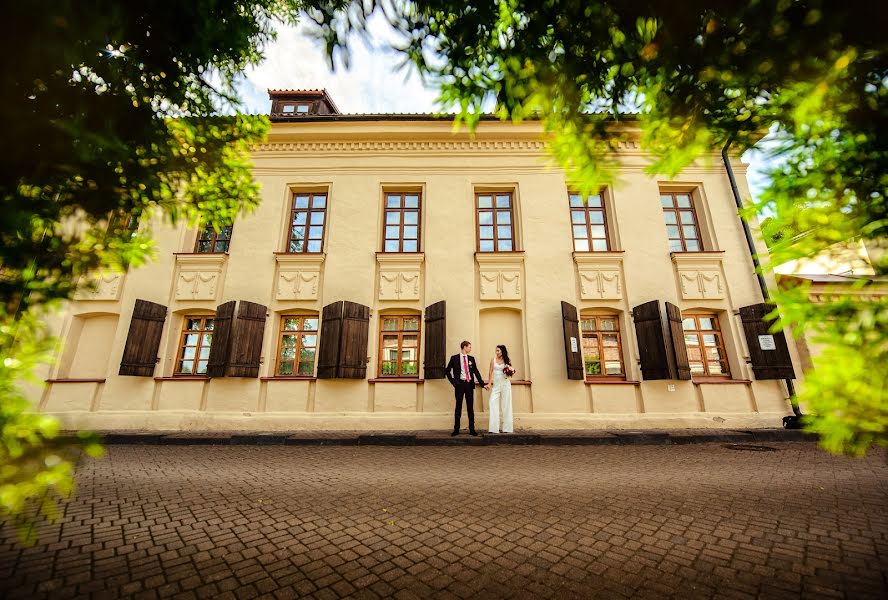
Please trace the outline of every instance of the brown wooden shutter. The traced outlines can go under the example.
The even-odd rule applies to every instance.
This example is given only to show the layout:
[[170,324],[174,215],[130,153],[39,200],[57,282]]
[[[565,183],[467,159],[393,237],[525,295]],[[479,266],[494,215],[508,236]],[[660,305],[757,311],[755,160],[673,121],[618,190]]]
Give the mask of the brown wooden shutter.
[[561,307],[567,374],[568,379],[573,380],[584,380],[584,371],[582,353],[582,347],[579,329],[578,316],[576,307],[562,300]]
[[339,360],[337,372],[337,376],[341,378],[349,378],[362,379],[366,377],[368,340],[369,334],[369,318],[370,310],[367,306],[343,300],[342,329],[339,351]]
[[118,375],[127,376],[153,377],[157,360],[157,356],[167,311],[167,307],[149,301],[138,299],[135,303],[125,346]]
[[672,379],[669,354],[667,347],[658,299],[634,307],[632,311],[639,352],[643,380],[657,380]]
[[667,323],[668,327],[667,332],[671,339],[671,356],[674,360],[674,369],[672,372],[673,378],[680,380],[690,380],[692,379],[687,350],[685,342],[681,311],[677,306],[665,301]]
[[[794,379],[795,375],[791,357],[783,330],[771,334],[770,328],[774,321],[765,318],[774,309],[772,305],[762,303],[740,308],[740,315],[750,355],[755,380],[786,379]],[[759,336],[773,336],[774,350],[763,350]]]
[[236,302],[231,301],[217,306],[214,322],[213,335],[207,367],[207,376],[212,377],[225,377],[233,338],[234,317]]
[[227,374],[233,377],[258,377],[267,310],[267,306],[247,301],[240,301],[237,317],[233,330],[231,348]]
[[323,307],[318,354],[317,378],[321,379],[330,378],[336,378],[339,361],[339,351],[342,327],[342,300]]
[[424,379],[445,379],[446,355],[446,304],[443,300],[426,307],[425,313],[425,341],[424,364]]

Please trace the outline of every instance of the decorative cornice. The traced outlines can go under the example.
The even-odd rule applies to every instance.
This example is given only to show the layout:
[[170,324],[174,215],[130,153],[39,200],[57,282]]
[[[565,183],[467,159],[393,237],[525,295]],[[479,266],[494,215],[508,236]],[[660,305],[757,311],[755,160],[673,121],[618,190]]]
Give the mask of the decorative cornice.
[[370,140],[364,141],[288,142],[272,142],[253,146],[252,151],[257,153],[274,152],[300,153],[384,152],[401,151],[420,152],[424,151],[451,152],[482,152],[527,151],[539,152],[544,150],[546,145],[542,140],[441,141],[396,141]]
[[211,266],[220,267],[228,260],[228,253],[175,253],[175,260],[178,265],[201,266]]
[[274,255],[277,262],[281,264],[299,264],[317,266],[321,265],[325,260],[326,253],[294,253],[276,252]]
[[506,264],[522,264],[524,261],[524,251],[517,251],[513,252],[476,252],[475,255],[476,262],[480,265],[487,264],[493,264],[497,265]]
[[573,258],[578,265],[610,265],[617,266],[623,262],[625,251],[612,251],[608,252],[573,252]]
[[710,267],[718,265],[722,263],[724,255],[724,251],[704,251],[702,252],[671,252],[671,258],[673,263],[682,268],[686,268],[698,266],[706,267]]
[[[506,151],[543,152],[548,144],[543,139],[503,139],[495,140],[370,140],[269,142],[252,146],[251,151],[257,153],[305,153],[380,152],[402,151],[417,152],[500,152]],[[636,140],[624,140],[616,142],[616,150],[621,151],[641,151],[640,142]]]
[[424,253],[389,253],[377,252],[376,255],[377,262],[382,265],[383,264],[390,266],[404,265],[411,266],[418,266],[424,262]]

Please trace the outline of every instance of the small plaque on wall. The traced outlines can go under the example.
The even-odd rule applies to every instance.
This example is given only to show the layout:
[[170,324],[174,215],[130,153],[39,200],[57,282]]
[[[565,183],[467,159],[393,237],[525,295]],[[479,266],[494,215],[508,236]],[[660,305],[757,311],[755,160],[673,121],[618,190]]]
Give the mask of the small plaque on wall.
[[759,335],[758,337],[760,349],[763,350],[776,350],[775,340],[773,335]]
[[577,338],[575,337],[570,337],[571,352],[575,353],[578,352],[578,347]]

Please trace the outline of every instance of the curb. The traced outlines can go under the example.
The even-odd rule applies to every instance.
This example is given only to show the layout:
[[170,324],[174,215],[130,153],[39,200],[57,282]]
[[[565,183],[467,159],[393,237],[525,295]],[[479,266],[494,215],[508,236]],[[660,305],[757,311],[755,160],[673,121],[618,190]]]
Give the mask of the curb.
[[[448,432],[434,431],[410,432],[226,432],[123,432],[115,431],[99,432],[105,445],[155,445],[188,446],[222,445],[239,446],[247,445],[262,446],[392,446],[397,447],[420,446],[572,446],[645,445],[679,445],[709,443],[817,442],[816,435],[797,430],[764,429],[760,430],[687,430],[665,431],[584,430],[541,432],[517,432],[513,434],[481,434],[477,438],[464,433],[452,438]],[[75,432],[65,432],[59,437],[65,442],[77,442]]]

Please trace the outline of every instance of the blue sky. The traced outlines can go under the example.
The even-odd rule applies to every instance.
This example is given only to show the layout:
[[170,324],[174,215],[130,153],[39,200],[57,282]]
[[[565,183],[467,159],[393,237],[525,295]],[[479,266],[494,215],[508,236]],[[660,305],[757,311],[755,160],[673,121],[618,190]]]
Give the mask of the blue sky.
[[[347,113],[389,113],[432,112],[436,110],[436,90],[424,84],[412,65],[402,66],[403,58],[387,47],[394,34],[378,13],[367,19],[371,36],[368,41],[353,39],[350,68],[346,69],[338,59],[334,70],[329,70],[321,44],[311,36],[305,23],[295,27],[279,27],[277,41],[266,48],[264,62],[247,72],[246,79],[239,88],[247,113],[267,113],[270,108],[267,89],[317,89],[326,88],[341,111]],[[764,158],[760,152],[749,151],[742,158],[750,165],[747,177],[753,196],[757,196],[768,180],[763,176]]]

